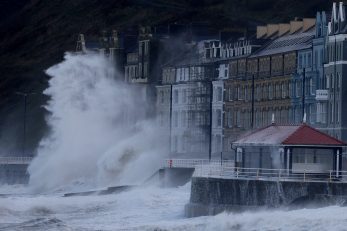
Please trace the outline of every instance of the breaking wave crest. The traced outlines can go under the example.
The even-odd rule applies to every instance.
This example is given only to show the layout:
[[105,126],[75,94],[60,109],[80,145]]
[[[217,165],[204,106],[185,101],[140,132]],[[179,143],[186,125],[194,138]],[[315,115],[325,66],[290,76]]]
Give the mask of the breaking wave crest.
[[45,107],[49,113],[47,120],[51,132],[41,141],[37,156],[29,167],[30,184],[35,191],[50,190],[67,185],[83,183],[95,186],[103,186],[111,184],[134,184],[140,182],[153,173],[160,163],[158,156],[163,154],[165,145],[161,141],[161,136],[153,121],[143,119],[147,109],[144,102],[146,89],[142,86],[130,86],[115,79],[121,78],[108,59],[100,55],[91,53],[82,55],[66,53],[64,61],[50,68],[46,72],[50,77],[49,86],[43,93],[51,98]]

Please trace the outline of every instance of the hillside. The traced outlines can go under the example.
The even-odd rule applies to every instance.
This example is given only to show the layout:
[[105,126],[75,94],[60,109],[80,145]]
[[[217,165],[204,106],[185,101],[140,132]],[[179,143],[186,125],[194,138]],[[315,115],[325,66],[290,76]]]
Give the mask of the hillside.
[[[2,152],[16,151],[21,143],[22,135],[23,99],[14,93],[18,91],[35,92],[39,93],[46,87],[47,78],[42,72],[48,67],[61,60],[64,52],[74,49],[76,37],[78,33],[97,34],[102,30],[111,28],[124,29],[141,25],[164,25],[175,22],[186,24],[193,22],[205,22],[218,29],[232,28],[237,29],[243,29],[251,24],[287,21],[294,17],[314,17],[317,10],[329,10],[332,1],[324,0],[312,0],[308,1],[296,0],[180,0],[173,1],[165,0],[116,0],[112,1],[92,0],[19,0],[14,5],[12,1],[3,1],[0,5],[0,35],[0,69],[1,73],[0,86],[0,129],[0,147],[8,147]],[[40,106],[47,100],[40,94],[30,97],[28,112],[28,131],[31,135],[28,142],[32,151],[46,130],[44,119],[44,109]]]

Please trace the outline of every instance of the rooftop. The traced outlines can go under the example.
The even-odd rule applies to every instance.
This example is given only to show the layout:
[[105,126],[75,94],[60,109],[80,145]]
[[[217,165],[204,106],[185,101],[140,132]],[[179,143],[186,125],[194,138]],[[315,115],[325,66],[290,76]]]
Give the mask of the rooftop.
[[315,35],[315,31],[312,27],[311,29],[305,32],[298,32],[294,34],[286,35],[278,38],[272,41],[265,46],[253,55],[250,58],[255,57],[271,55],[281,53],[291,52],[292,51],[306,49],[311,47],[312,46],[311,42]]
[[300,125],[282,125],[272,124],[268,126],[248,133],[243,136],[234,143],[240,145],[303,145],[326,146],[346,146],[346,143],[328,135],[304,123]]

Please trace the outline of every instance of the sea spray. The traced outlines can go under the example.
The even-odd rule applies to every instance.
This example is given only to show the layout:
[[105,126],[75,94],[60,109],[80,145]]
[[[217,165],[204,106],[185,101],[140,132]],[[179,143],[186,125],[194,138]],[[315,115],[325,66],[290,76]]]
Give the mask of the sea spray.
[[50,190],[74,183],[81,182],[98,186],[113,185],[123,183],[132,184],[141,182],[147,176],[153,173],[160,163],[159,155],[165,154],[165,145],[161,140],[161,135],[152,120],[144,119],[146,112],[146,99],[138,89],[116,80],[115,76],[119,75],[108,59],[101,55],[91,53],[82,55],[66,53],[62,62],[50,68],[45,72],[51,77],[48,88],[44,92],[50,99],[45,107],[48,111],[47,122],[50,128],[50,134],[42,140],[38,149],[37,155],[29,167],[30,179],[30,185],[36,190]]

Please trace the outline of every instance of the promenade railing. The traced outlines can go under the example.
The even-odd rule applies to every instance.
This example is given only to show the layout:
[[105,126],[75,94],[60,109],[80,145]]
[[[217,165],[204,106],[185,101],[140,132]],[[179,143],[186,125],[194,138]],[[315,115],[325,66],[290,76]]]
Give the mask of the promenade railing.
[[5,164],[30,164],[31,160],[32,162],[33,157],[18,157],[12,156],[8,156],[6,157],[0,157],[0,164],[4,165]]
[[168,159],[164,162],[163,166],[167,168],[194,168],[202,166],[207,166],[207,165],[211,167],[214,166],[223,166],[234,167],[234,161],[226,160],[218,160],[198,159]]
[[263,180],[286,181],[301,181],[334,182],[332,181],[341,182],[347,182],[347,171],[337,171],[331,170],[318,172],[309,170],[299,170],[277,169],[255,168],[243,168],[225,165],[209,165],[208,164],[204,165],[196,166],[195,171],[193,175],[195,177],[214,177],[230,179],[250,179]]

